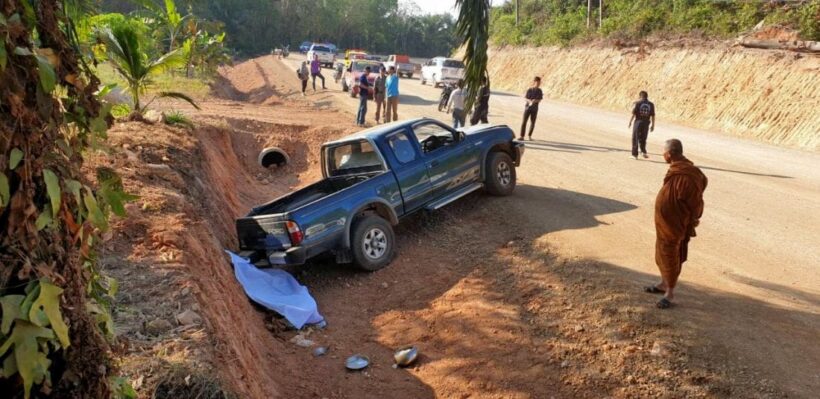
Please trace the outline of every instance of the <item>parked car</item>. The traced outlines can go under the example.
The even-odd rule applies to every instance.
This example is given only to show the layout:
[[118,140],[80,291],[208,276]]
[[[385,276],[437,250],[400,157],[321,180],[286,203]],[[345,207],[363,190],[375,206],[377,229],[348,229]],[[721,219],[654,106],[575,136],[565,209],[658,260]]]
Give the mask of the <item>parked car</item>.
[[248,258],[258,266],[275,265],[299,265],[314,257],[324,253],[334,254],[338,263],[353,263],[368,271],[378,270],[390,263],[396,250],[396,240],[393,228],[403,218],[420,210],[435,211],[481,188],[493,195],[511,195],[516,185],[516,168],[520,163],[524,148],[523,144],[515,141],[513,131],[505,125],[479,125],[463,130],[455,130],[436,120],[422,118],[377,126],[323,145],[321,151],[323,180],[254,208],[246,216],[235,220],[241,256]]
[[400,55],[392,54],[394,55],[389,55],[387,60],[384,64],[386,68],[395,67],[397,74],[401,77],[405,77],[412,78],[416,68],[415,64],[410,62],[409,56],[405,55]]
[[306,42],[302,42],[299,47],[299,51],[304,54],[305,54],[309,51],[311,46],[313,43],[309,41],[304,41]]
[[318,56],[319,61],[323,67],[332,68],[334,63],[336,59],[336,54],[327,45],[314,43],[312,44],[310,49],[307,53],[307,58],[310,62],[314,59],[314,55]]
[[[378,71],[382,65],[380,62],[364,60],[356,60],[351,63],[351,67],[345,72],[342,82],[342,91],[349,92],[351,97],[357,97],[359,93],[360,89],[358,85],[360,77],[365,71],[366,66],[370,66],[371,70],[370,74],[368,76],[368,80],[372,87],[376,77],[379,75]],[[370,90],[368,97],[373,98],[373,90]]]
[[423,85],[430,81],[436,87],[445,82],[456,83],[459,79],[463,79],[464,75],[464,65],[462,61],[455,59],[440,57],[436,57],[426,62],[422,67],[420,80]]
[[367,54],[364,50],[354,49],[348,49],[345,53],[344,63],[345,69],[349,69],[351,65],[352,61],[361,59],[362,60],[366,59]]

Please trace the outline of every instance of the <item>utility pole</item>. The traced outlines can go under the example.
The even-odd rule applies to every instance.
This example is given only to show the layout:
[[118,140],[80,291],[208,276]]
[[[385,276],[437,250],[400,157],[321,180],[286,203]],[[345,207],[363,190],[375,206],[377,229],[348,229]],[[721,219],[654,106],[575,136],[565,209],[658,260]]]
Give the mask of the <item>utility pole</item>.
[[591,5],[592,0],[587,0],[587,17],[586,26],[589,30],[590,24]]

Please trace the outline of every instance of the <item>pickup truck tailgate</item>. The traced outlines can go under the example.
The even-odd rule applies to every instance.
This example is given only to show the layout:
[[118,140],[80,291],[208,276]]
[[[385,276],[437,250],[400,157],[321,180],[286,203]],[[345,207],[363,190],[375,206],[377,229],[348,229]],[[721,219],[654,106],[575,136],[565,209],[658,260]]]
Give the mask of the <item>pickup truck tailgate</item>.
[[265,215],[250,217],[240,218],[236,220],[236,226],[240,249],[245,250],[265,250],[286,249],[292,247],[285,220],[278,215]]

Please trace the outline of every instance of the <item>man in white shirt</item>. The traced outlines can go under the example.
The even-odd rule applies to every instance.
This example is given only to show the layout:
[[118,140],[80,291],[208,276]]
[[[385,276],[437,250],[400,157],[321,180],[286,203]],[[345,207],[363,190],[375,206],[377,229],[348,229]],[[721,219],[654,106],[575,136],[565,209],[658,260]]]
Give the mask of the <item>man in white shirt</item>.
[[465,121],[466,117],[464,109],[465,94],[463,88],[464,85],[463,80],[458,80],[457,87],[450,95],[447,108],[447,112],[449,113],[452,107],[453,119],[453,127],[456,128],[465,126]]

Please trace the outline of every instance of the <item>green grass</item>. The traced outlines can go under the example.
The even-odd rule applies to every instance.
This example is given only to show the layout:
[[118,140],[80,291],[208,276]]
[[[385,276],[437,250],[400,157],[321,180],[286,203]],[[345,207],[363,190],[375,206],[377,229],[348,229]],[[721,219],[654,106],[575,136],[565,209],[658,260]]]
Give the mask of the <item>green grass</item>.
[[[176,71],[174,72],[167,72],[153,77],[152,82],[148,87],[147,93],[143,94],[143,103],[147,103],[156,93],[166,91],[173,91],[185,93],[196,100],[202,100],[210,93],[210,83],[208,79],[198,78],[188,79],[183,71]],[[100,63],[96,69],[97,75],[100,79],[103,85],[110,84],[117,84],[117,86],[124,90],[126,86],[124,81],[109,63]]]
[[166,114],[165,121],[166,124],[176,126],[184,126],[193,129],[194,125],[190,118],[189,118],[180,111],[173,111]]

